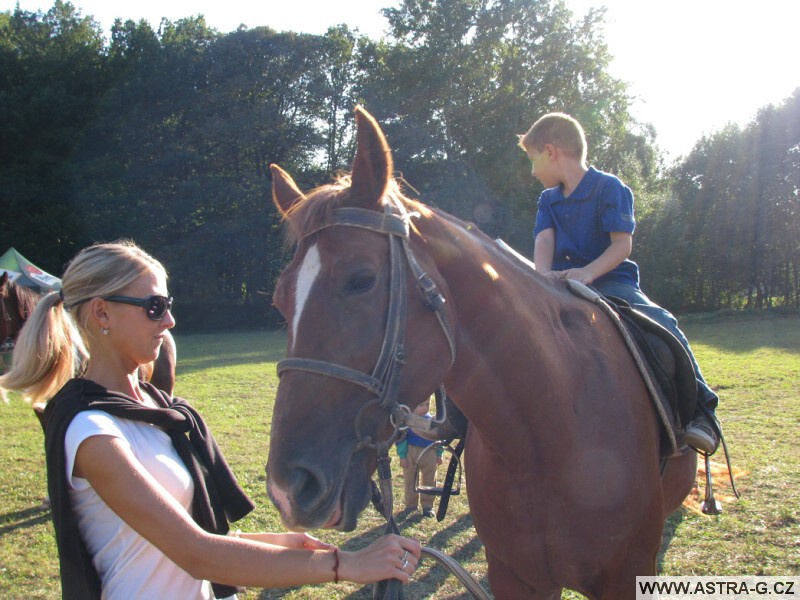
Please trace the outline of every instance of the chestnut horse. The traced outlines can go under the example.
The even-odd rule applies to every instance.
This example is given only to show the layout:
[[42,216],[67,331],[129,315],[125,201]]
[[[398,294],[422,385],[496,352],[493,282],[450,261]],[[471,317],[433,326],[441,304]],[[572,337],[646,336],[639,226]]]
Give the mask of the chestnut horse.
[[357,107],[357,149],[350,177],[303,195],[289,175],[273,164],[273,198],[288,227],[289,241],[297,244],[294,258],[280,276],[273,301],[288,323],[287,358],[278,364],[280,380],[275,404],[267,469],[269,494],[288,529],[332,528],[350,532],[370,498],[378,448],[391,442],[399,416],[428,399],[443,381],[452,400],[469,420],[464,464],[470,508],[477,533],[485,547],[490,585],[496,598],[560,599],[561,589],[573,589],[593,599],[616,600],[635,597],[635,576],[654,575],[665,520],[691,490],[696,471],[695,452],[688,451],[663,462],[659,452],[659,423],[645,385],[618,330],[597,306],[572,295],[564,284],[540,276],[471,225],[403,196],[392,176],[392,153],[375,119]]

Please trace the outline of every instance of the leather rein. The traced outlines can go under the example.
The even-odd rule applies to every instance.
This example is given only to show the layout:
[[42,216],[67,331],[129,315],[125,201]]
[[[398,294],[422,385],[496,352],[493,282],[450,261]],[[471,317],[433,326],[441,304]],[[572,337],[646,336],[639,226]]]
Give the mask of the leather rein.
[[[450,367],[455,363],[456,349],[454,335],[444,311],[445,299],[429,275],[422,270],[410,247],[410,219],[420,214],[407,212],[402,205],[387,203],[383,213],[366,209],[350,207],[334,209],[329,220],[305,235],[304,239],[327,227],[342,226],[361,228],[386,235],[389,241],[390,273],[388,314],[382,346],[372,374],[332,362],[309,358],[291,357],[281,360],[277,366],[278,376],[289,370],[303,371],[345,381],[367,389],[375,397],[362,406],[355,418],[356,446],[353,453],[366,448],[373,448],[377,451],[380,488],[375,487],[373,502],[387,520],[387,533],[400,534],[392,513],[392,485],[389,449],[401,432],[413,424],[434,427],[446,421],[443,385],[436,395],[438,412],[434,420],[422,420],[406,405],[397,401],[402,367],[406,364],[405,341],[407,297],[406,265],[413,276],[422,295],[424,304],[435,313],[450,349],[451,356]],[[361,433],[362,416],[367,409],[375,406],[388,411],[393,431],[389,438],[382,441]],[[454,560],[435,549],[423,547],[422,552],[433,558],[455,575],[475,598],[489,600],[485,590]],[[403,597],[401,582],[395,578],[376,583],[373,598],[393,599]]]

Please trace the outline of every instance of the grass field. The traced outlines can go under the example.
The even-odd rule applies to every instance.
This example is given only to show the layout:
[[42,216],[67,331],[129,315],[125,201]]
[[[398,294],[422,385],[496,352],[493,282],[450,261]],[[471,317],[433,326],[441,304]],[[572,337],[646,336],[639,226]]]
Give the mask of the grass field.
[[[661,572],[667,575],[800,575],[800,449],[800,320],[799,316],[741,315],[733,317],[693,318],[682,322],[709,383],[720,390],[720,410],[734,466],[740,473],[737,482],[743,498],[724,502],[725,513],[718,518],[700,515],[691,504],[671,516],[665,533]],[[179,352],[177,394],[190,399],[206,418],[244,487],[254,500],[258,508],[239,525],[243,531],[280,529],[278,515],[266,497],[264,467],[267,455],[272,404],[277,385],[274,363],[284,355],[285,336],[267,331],[231,334],[176,336]],[[40,507],[46,488],[42,433],[29,406],[16,398],[0,408],[0,598],[59,598],[56,552],[48,509]],[[453,498],[447,518],[441,523],[412,516],[399,523],[403,532],[453,556],[488,587],[482,547],[472,527],[465,495]],[[425,560],[405,593],[407,598],[467,598],[456,580]],[[240,596],[247,599],[285,598],[290,599],[371,598],[371,588],[347,584],[330,585],[288,590],[251,590]],[[348,548],[360,547],[383,531],[383,521],[371,507],[363,514],[358,531],[348,534],[321,532],[321,538]],[[722,477],[717,478],[717,498],[730,493]],[[401,484],[396,485],[395,506],[400,506]],[[564,598],[581,598],[569,592]]]

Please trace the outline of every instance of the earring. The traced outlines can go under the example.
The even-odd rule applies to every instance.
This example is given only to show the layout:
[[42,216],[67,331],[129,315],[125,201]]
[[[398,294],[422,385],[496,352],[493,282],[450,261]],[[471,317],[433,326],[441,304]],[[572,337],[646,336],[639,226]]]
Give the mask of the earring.
[[106,327],[102,327],[101,332],[102,330],[103,335],[108,335],[109,333],[109,329]]

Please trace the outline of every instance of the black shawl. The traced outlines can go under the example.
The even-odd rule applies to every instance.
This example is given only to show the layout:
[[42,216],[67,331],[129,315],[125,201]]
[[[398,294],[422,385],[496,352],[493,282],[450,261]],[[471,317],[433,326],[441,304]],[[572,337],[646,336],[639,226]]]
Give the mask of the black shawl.
[[[66,475],[65,437],[68,426],[77,413],[87,410],[100,410],[120,418],[150,423],[165,430],[195,483],[191,515],[205,531],[223,535],[229,531],[228,521],[236,521],[250,512],[254,506],[237,482],[211,434],[199,414],[185,400],[171,397],[147,383],[140,383],[162,408],[150,408],[121,393],[110,391],[90,380],[77,378],[70,381],[48,402],[45,411],[45,444],[49,492],[60,562],[62,596],[64,600],[100,599],[101,593],[100,580],[85,544],[81,538],[71,505]],[[235,588],[213,583],[215,595],[220,598],[237,592]]]

